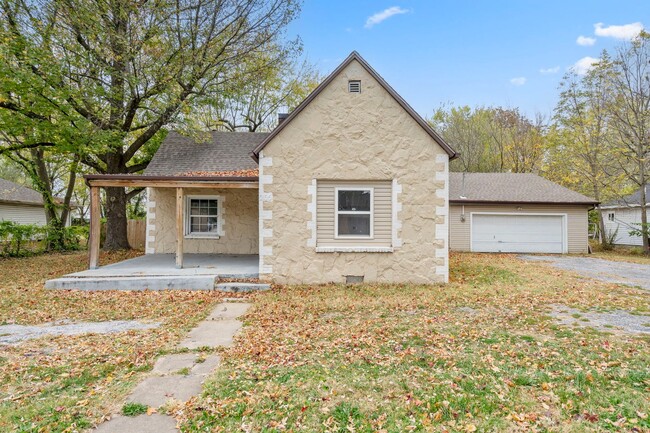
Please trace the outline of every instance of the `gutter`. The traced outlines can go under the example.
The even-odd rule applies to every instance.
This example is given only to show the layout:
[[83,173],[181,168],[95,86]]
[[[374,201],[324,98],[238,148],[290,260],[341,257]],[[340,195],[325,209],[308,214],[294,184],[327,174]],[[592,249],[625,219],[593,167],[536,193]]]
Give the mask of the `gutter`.
[[245,182],[256,183],[260,180],[258,176],[241,177],[233,176],[164,176],[142,175],[116,174],[88,174],[83,176],[87,185],[91,180],[132,180],[155,181],[182,181],[203,182]]
[[449,204],[464,205],[474,204],[487,205],[512,204],[542,205],[588,205],[595,206],[599,204],[599,202],[592,201],[584,202],[561,202],[539,201],[504,201],[482,200],[468,200],[450,199]]

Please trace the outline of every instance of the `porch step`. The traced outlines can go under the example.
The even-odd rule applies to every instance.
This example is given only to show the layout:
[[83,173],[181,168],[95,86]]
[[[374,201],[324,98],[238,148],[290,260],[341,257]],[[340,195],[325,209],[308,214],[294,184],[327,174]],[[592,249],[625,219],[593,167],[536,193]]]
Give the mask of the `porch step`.
[[151,290],[215,290],[215,282],[218,277],[214,275],[188,275],[186,276],[123,276],[115,277],[111,276],[103,277],[66,277],[49,280],[45,284],[45,289],[82,290],[92,291],[115,290],[130,290],[134,291]]
[[215,289],[219,291],[228,292],[242,292],[263,291],[271,289],[271,284],[259,283],[233,282],[224,282],[215,284]]

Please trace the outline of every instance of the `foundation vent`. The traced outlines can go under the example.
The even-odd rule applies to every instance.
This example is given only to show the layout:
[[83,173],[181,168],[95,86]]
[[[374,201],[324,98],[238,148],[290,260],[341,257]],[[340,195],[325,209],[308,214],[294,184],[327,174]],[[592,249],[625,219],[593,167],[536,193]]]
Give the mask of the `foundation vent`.
[[345,276],[346,282],[346,284],[356,284],[363,283],[364,281],[364,277],[363,275],[359,276],[351,275],[347,275]]

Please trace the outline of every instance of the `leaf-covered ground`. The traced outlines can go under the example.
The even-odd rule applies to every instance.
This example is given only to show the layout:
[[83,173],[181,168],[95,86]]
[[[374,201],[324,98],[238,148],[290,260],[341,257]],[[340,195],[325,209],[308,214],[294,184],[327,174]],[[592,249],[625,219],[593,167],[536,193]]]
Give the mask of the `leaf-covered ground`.
[[[80,321],[126,320],[159,321],[163,324],[157,329],[124,332],[116,334],[50,337],[27,341],[15,346],[0,346],[0,432],[68,432],[83,431],[98,422],[105,416],[119,411],[125,395],[152,366],[156,356],[171,350],[180,339],[220,301],[222,295],[215,292],[113,292],[47,291],[42,288],[45,280],[82,269],[86,266],[86,255],[82,253],[45,255],[18,259],[0,259],[0,324],[38,324],[66,319]],[[102,257],[102,264],[130,257],[134,253],[113,253]]]
[[[321,432],[496,431],[650,431],[650,338],[604,333],[587,328],[558,326],[548,315],[551,304],[604,311],[626,310],[638,314],[650,314],[649,292],[581,279],[540,264],[521,261],[511,256],[458,254],[451,257],[452,282],[446,286],[385,285],[282,287],[256,295],[238,344],[222,353],[225,362],[208,384],[202,397],[168,409],[183,422],[183,431],[264,432],[296,431]],[[213,292],[99,292],[43,291],[44,280],[85,267],[84,253],[0,260],[0,323],[38,324],[63,319],[90,321],[125,319],[163,321],[161,328],[117,334],[43,338],[0,349],[0,431],[39,432],[83,431],[111,413],[120,412],[124,397],[152,366],[156,356],[169,351],[223,296]],[[103,263],[123,259],[125,255],[102,256]]]
[[580,309],[621,310],[650,315],[649,294],[645,291],[585,280],[540,264],[521,261],[512,256],[457,254],[451,260],[452,283],[444,286],[384,285],[285,287],[258,296],[237,345],[224,353],[224,362],[202,396],[175,410],[184,423],[182,431],[251,432],[400,432],[547,431],[558,432],[605,431],[650,431],[650,338],[604,333],[587,328],[558,326],[548,315],[551,305],[561,304]]

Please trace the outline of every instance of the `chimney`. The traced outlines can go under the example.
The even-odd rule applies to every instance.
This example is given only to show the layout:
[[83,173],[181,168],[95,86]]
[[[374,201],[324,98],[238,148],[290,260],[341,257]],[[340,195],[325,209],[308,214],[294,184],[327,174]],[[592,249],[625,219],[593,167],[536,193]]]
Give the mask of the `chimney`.
[[278,127],[289,115],[288,113],[278,113]]

